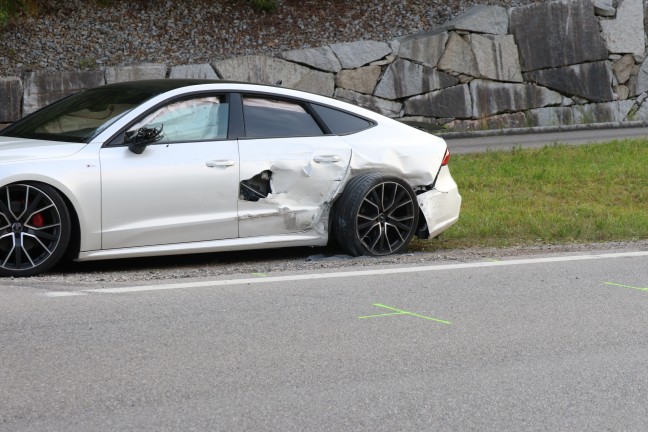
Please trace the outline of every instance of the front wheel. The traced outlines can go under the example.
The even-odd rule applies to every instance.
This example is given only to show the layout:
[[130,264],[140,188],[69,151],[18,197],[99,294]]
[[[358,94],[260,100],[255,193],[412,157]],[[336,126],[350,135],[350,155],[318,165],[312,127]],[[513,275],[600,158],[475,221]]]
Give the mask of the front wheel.
[[71,230],[70,215],[64,201],[56,190],[44,184],[16,183],[0,188],[0,276],[32,276],[47,271],[63,257],[69,243]]
[[409,244],[418,226],[419,208],[415,193],[405,181],[396,177],[380,174],[367,174],[352,178],[346,186],[342,195],[335,205],[333,224],[334,235],[337,241],[344,250],[354,256],[364,255],[379,256],[402,252]]

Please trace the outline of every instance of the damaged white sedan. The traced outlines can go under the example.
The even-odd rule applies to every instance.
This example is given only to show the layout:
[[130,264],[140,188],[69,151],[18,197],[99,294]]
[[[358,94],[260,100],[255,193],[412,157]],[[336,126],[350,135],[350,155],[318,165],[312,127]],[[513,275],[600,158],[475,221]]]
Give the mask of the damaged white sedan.
[[403,252],[414,235],[425,238],[436,236],[458,220],[461,198],[448,169],[449,152],[444,140],[367,110],[329,98],[283,88],[231,82],[171,79],[110,84],[81,92],[57,102],[0,131],[0,276],[30,276],[46,271],[65,257],[79,261],[292,246],[323,246],[332,238],[350,255],[384,255]]

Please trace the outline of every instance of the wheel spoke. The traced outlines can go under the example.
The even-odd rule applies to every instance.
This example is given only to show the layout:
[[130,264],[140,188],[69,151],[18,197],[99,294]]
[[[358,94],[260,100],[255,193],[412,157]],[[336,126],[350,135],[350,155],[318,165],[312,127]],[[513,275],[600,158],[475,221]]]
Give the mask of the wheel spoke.
[[41,239],[48,241],[52,241],[58,239],[58,234],[54,234],[50,233],[40,230],[30,230],[27,235],[36,239],[40,242],[40,238]]
[[23,246],[21,241],[20,240],[19,236],[14,236],[14,264],[16,268],[21,268],[22,266],[22,256]]
[[372,206],[379,212],[381,211],[381,207],[376,203],[382,202],[380,201],[380,197],[377,195],[376,191],[373,191],[373,193],[375,201],[370,200],[368,196],[366,199],[365,197],[364,202]]
[[[391,219],[389,223],[389,225],[394,227],[394,228],[402,230],[407,231],[411,229],[411,225],[409,225],[405,224],[398,220],[392,219]],[[413,219],[413,217],[411,217],[407,219]]]
[[378,225],[378,230],[379,230],[378,234],[369,247],[369,248],[372,252],[376,251],[376,246],[380,241],[380,244],[383,237],[382,227],[379,223]]
[[9,226],[11,225],[10,218],[9,220],[10,211],[8,207],[0,200],[0,215],[4,218],[8,225]]
[[[388,228],[391,228],[391,231],[395,231],[394,232],[398,235],[399,239],[398,241],[405,241],[405,239],[402,235],[400,230],[395,226],[392,224],[386,224],[386,230],[387,232],[390,231]],[[408,226],[406,230],[410,228]],[[392,243],[391,241],[390,244]]]
[[42,208],[38,210],[34,210],[40,203],[43,197],[43,195],[39,193],[33,201],[25,211],[23,214],[27,214],[29,215],[24,221],[25,223],[30,220],[36,213],[45,211],[46,210],[51,207],[53,207],[53,203],[51,203]]
[[27,233],[23,233],[23,245],[24,243],[24,237],[28,237],[35,240],[47,253],[49,255],[51,255],[52,251],[36,236],[32,234]]
[[378,224],[378,221],[377,223],[375,218],[370,220],[369,220],[366,222],[359,224],[358,225],[358,230],[364,230],[368,227],[372,227]]

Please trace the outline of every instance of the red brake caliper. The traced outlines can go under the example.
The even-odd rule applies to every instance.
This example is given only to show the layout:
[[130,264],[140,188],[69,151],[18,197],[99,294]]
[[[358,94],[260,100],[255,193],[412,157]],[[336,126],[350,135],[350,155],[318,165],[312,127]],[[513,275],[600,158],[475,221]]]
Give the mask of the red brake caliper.
[[32,219],[32,225],[37,228],[43,227],[44,225],[44,218],[42,214],[40,213],[38,213],[34,215]]

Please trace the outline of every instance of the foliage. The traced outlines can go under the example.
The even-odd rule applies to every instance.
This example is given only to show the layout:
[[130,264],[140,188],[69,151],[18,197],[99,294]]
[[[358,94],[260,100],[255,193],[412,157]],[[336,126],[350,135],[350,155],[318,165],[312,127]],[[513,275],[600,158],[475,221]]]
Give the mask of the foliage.
[[251,0],[252,4],[259,10],[268,12],[273,11],[277,9],[278,5],[276,0]]
[[449,165],[463,199],[459,222],[435,240],[414,242],[413,248],[423,250],[477,246],[509,246],[513,245],[648,239],[648,140],[629,140],[582,146],[555,145],[538,150],[519,150],[454,156]]
[[29,0],[0,0],[0,28],[5,27],[9,22],[11,18],[17,14],[22,11],[26,11],[30,7],[32,2]]
[[[252,4],[253,7],[260,11],[266,12],[270,12],[275,10],[279,7],[278,0],[245,0]],[[228,0],[233,4],[239,3],[239,0]]]

